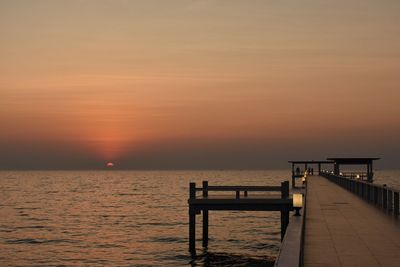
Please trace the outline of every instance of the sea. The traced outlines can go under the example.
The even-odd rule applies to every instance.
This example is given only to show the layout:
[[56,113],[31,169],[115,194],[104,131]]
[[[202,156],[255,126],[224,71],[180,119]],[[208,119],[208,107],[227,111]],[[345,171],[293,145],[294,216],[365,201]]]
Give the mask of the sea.
[[[197,258],[192,260],[188,251],[188,208],[189,182],[195,182],[200,186],[203,180],[208,180],[210,185],[280,185],[281,181],[290,180],[291,175],[288,170],[233,171],[226,170],[214,171],[126,171],[109,170],[105,171],[0,171],[0,266],[272,266],[279,250],[280,242],[280,212],[210,211],[209,246],[207,250],[201,249],[201,241],[197,240]],[[393,187],[400,188],[400,171],[375,171],[375,182]],[[197,221],[197,236],[201,237],[201,216]]]

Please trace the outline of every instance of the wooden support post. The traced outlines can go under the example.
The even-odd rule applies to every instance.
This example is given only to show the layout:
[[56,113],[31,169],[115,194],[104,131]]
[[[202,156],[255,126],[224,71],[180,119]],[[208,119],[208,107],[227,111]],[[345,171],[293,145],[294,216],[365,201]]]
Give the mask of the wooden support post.
[[322,174],[321,173],[321,163],[318,163],[318,175]]
[[[195,228],[196,224],[196,212],[194,208],[189,204],[189,253],[190,251],[192,257],[195,257],[196,255],[195,241],[196,237],[196,232]],[[195,183],[190,183],[189,193],[190,197],[190,199],[195,199],[196,197],[196,193],[195,189],[196,185]]]
[[202,184],[203,192],[202,190],[203,194],[203,198],[207,198],[208,196],[208,181],[203,181]]
[[208,210],[203,210],[203,231],[202,242],[202,246],[206,248],[207,246],[208,248],[208,235],[209,217]]
[[236,199],[240,199],[240,191],[236,191]]
[[[289,223],[289,208],[285,205],[281,210],[281,240],[283,240],[287,227]],[[281,198],[283,199],[287,199],[289,196],[289,182],[287,181],[281,183]]]
[[394,204],[394,214],[397,218],[399,215],[399,192],[394,192],[394,200],[393,198]]
[[285,181],[281,183],[281,198],[283,199],[287,199],[289,196],[289,182],[287,181]]
[[196,256],[196,250],[195,246],[196,232],[195,225],[196,227],[196,213],[194,210],[190,209],[189,212],[189,252],[191,253],[192,257]]
[[[207,210],[203,210],[203,230],[202,243],[202,247],[208,247],[208,235],[209,217],[209,211]],[[203,181],[203,198],[207,198],[208,196],[208,181]]]
[[244,196],[247,197],[248,195],[248,191],[244,191]]

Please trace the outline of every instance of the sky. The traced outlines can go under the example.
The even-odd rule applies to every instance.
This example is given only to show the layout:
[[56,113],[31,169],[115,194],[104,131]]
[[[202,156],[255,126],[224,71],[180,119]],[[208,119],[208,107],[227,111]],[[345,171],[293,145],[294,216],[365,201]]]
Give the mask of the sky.
[[119,169],[244,169],[289,168],[287,160],[320,159],[336,156],[383,157],[377,165],[381,168],[400,168],[400,0],[273,1],[149,0],[144,1],[110,0],[38,0],[34,1],[0,0],[0,169],[99,169],[111,160]]

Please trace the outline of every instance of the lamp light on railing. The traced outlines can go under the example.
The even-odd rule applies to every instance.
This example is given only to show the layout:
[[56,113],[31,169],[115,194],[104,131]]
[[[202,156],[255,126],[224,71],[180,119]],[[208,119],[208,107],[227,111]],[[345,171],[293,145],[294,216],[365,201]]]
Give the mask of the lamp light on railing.
[[360,179],[360,175],[358,173],[356,176],[356,179]]
[[343,173],[341,172],[338,174],[341,176],[343,176]]
[[299,212],[303,205],[303,198],[302,194],[293,194],[293,206],[295,210],[295,215],[293,216],[301,216]]

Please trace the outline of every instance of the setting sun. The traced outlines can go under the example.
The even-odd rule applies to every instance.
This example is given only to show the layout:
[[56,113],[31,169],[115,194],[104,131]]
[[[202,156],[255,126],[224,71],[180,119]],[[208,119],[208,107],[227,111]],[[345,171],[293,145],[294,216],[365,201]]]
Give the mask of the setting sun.
[[110,168],[114,167],[114,163],[112,162],[108,162],[106,165],[106,167]]

